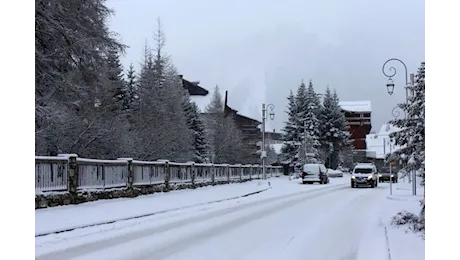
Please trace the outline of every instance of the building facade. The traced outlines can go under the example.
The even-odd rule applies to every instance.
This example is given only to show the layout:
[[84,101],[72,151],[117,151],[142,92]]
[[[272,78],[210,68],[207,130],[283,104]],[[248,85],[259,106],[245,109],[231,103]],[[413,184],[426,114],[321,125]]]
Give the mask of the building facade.
[[372,127],[371,122],[371,116],[372,110],[370,101],[344,101],[339,103],[339,107],[340,106],[345,116],[347,123],[347,127],[350,134],[350,140],[355,150],[356,155],[355,156],[354,161],[365,161],[367,157],[366,156],[366,137],[370,132]]
[[242,133],[243,137],[243,142],[246,148],[253,157],[248,160],[252,163],[260,163],[260,156],[258,153],[259,148],[258,147],[258,141],[262,140],[262,135],[259,126],[262,123],[259,121],[240,114],[239,115],[238,111],[232,108],[228,104],[228,91],[225,92],[224,109],[224,117],[232,116],[237,126]]

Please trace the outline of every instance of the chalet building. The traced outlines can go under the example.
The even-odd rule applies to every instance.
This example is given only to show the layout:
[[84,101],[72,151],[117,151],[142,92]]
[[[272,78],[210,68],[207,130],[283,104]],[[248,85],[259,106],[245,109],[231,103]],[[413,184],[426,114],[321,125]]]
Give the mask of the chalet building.
[[366,137],[370,132],[372,127],[371,122],[371,114],[372,110],[370,101],[343,101],[338,103],[346,117],[347,124],[348,130],[351,136],[350,138],[353,145],[357,153],[356,161],[361,161],[366,160]]
[[[388,155],[395,151],[401,148],[393,142],[389,136],[400,129],[390,124],[383,124],[378,133],[373,133],[366,135],[366,156],[368,161],[374,162],[379,171],[380,171],[385,164],[386,155]],[[399,169],[398,162],[394,162],[396,163],[395,167]]]
[[199,86],[200,81],[189,81],[183,78],[183,75],[178,75],[181,83],[184,88],[188,90],[190,96],[205,96],[209,94],[209,91]]
[[228,91],[225,92],[224,109],[224,117],[232,116],[238,128],[242,131],[243,137],[243,142],[246,147],[251,154],[253,154],[253,158],[250,159],[251,163],[260,163],[260,157],[257,152],[259,148],[257,144],[262,138],[261,132],[258,125],[262,125],[260,121],[238,114],[238,111],[228,106]]

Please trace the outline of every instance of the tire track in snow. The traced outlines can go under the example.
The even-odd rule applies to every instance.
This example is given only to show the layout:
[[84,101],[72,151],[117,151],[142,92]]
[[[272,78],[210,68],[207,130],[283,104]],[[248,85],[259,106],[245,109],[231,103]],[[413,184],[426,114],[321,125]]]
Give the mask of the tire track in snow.
[[[52,260],[71,259],[71,258],[88,254],[121,244],[136,240],[156,234],[159,234],[170,230],[216,218],[255,207],[266,205],[287,199],[292,200],[301,201],[295,197],[299,197],[305,199],[303,196],[311,194],[313,196],[320,196],[331,192],[332,191],[338,191],[348,188],[348,184],[339,184],[317,189],[308,190],[294,193],[284,194],[280,196],[269,198],[218,210],[202,215],[195,216],[187,219],[174,222],[122,235],[74,247],[37,256],[36,260]],[[155,260],[157,256],[155,252]],[[176,243],[174,246],[177,247]]]

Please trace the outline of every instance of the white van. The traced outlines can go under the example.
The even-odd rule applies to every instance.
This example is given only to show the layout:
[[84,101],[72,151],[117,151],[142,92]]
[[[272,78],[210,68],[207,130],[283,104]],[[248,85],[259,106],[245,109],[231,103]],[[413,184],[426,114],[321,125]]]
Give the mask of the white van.
[[352,188],[356,188],[358,186],[369,186],[372,188],[377,187],[378,183],[378,174],[376,166],[372,163],[359,163],[354,167],[351,178],[351,186]]
[[302,178],[302,183],[305,184],[311,184],[317,182],[321,184],[325,184],[329,183],[329,179],[327,173],[327,168],[322,164],[304,164],[302,168],[302,172],[300,177]]

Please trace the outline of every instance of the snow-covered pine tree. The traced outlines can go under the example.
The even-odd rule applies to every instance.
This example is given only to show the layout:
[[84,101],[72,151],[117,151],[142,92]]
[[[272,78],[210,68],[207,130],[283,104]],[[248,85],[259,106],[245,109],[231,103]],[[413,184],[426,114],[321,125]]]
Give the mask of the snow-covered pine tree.
[[214,163],[244,163],[248,156],[245,148],[243,144],[243,139],[241,131],[238,128],[231,115],[225,116],[224,113],[224,105],[220,91],[218,86],[216,86],[210,102],[206,107],[203,117],[206,128],[206,135],[210,148],[210,160]]
[[153,72],[154,81],[157,87],[161,87],[164,83],[166,77],[165,73],[167,69],[170,65],[171,61],[170,57],[163,52],[166,40],[162,24],[159,17],[157,20],[157,29],[154,34],[154,39],[156,43],[155,50],[155,55],[154,59],[153,68],[154,74]]
[[338,167],[339,159],[339,154],[342,148],[346,146],[348,143],[349,134],[346,128],[346,122],[345,117],[341,110],[338,97],[335,90],[333,94],[328,87],[324,96],[321,117],[321,148],[323,156],[325,156],[325,162],[327,167],[335,169]]
[[138,87],[137,77],[134,68],[133,64],[131,63],[127,71],[126,76],[126,85],[127,95],[129,96],[129,100],[128,105],[129,109],[137,109],[139,104],[138,103],[139,98]]
[[299,150],[299,160],[306,163],[318,163],[320,162],[319,158],[319,154],[318,150],[315,146],[315,139],[307,132],[303,142],[302,143]]
[[[163,54],[163,50],[165,39],[158,36],[165,37],[161,30],[156,36],[155,57],[146,44],[144,51],[143,63],[138,81],[139,89],[139,107],[138,112],[134,118],[136,122],[134,129],[139,133],[132,138],[136,140],[136,150],[132,152],[139,158],[145,160],[168,159],[172,161],[186,161],[190,160],[194,157],[193,146],[193,132],[189,129],[184,109],[184,100],[187,94],[179,79],[177,71],[169,57]],[[159,63],[166,66],[157,66]]]
[[405,170],[416,170],[421,168],[424,169],[425,139],[425,84],[424,80],[425,74],[425,63],[423,62],[418,70],[418,74],[416,76],[416,82],[408,103],[398,104],[398,105],[405,113],[406,117],[404,118],[393,120],[389,122],[400,129],[400,130],[389,135],[395,141],[395,145],[402,147],[398,150],[393,152],[392,157],[405,162]]
[[266,165],[270,165],[277,162],[278,160],[278,156],[273,146],[269,144],[266,144],[265,150],[267,154],[266,163]]
[[192,158],[194,162],[200,163],[208,161],[208,152],[209,148],[207,142],[205,134],[205,129],[204,124],[200,116],[200,112],[198,107],[195,102],[191,101],[188,95],[184,98],[184,110],[188,127],[192,131],[193,139],[194,156]]
[[298,132],[296,122],[296,116],[297,108],[295,100],[295,97],[291,89],[289,96],[287,97],[288,101],[287,112],[288,118],[285,123],[285,127],[282,129],[283,133],[283,137],[284,143],[282,147],[280,156],[283,161],[292,161],[297,153],[297,146],[296,144],[298,140]]
[[76,153],[82,156],[101,158],[112,158],[119,148],[116,144],[120,138],[119,131],[123,125],[120,121],[118,110],[112,110],[113,100],[112,92],[105,90],[110,90],[107,78],[108,61],[107,63],[108,50],[115,50],[122,53],[125,46],[116,40],[115,34],[108,30],[107,19],[112,13],[102,0],[94,0],[89,4],[79,1],[71,1],[58,0],[54,1],[37,1],[35,7],[35,63],[36,137],[36,153],[42,155],[54,155],[58,153]]
[[120,56],[118,50],[114,49],[110,49],[108,52],[107,61],[108,61],[107,68],[107,75],[109,83],[114,91],[114,97],[117,102],[120,102],[122,109],[124,110],[128,109],[131,97],[129,95],[125,80],[122,78],[124,77],[123,72],[123,68],[120,61]]
[[306,115],[308,111],[308,106],[307,93],[307,89],[302,79],[301,83],[298,88],[297,91],[295,99],[296,103],[296,115],[295,120],[299,136],[299,141],[303,140],[304,121],[306,120]]
[[309,139],[308,141],[315,153],[315,158],[319,159],[318,149],[321,145],[319,141],[320,137],[320,120],[319,120],[321,108],[321,104],[318,96],[313,87],[312,81],[310,80],[308,88],[306,93],[306,97],[307,109],[305,115],[305,130],[307,135]]

